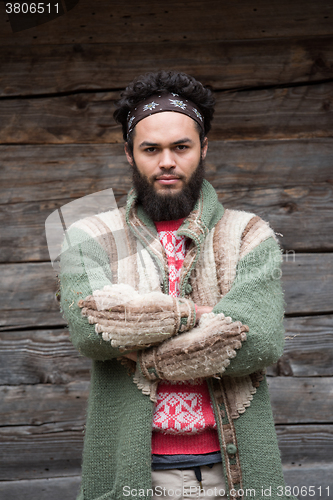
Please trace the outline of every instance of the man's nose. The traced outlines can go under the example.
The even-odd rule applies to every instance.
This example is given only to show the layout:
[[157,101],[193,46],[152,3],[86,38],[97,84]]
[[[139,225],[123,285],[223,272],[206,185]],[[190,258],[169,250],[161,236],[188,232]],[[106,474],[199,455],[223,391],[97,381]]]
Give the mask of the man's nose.
[[164,149],[166,150],[162,150],[159,160],[159,167],[161,168],[168,169],[176,167],[176,162],[173,154],[171,150],[169,149]]

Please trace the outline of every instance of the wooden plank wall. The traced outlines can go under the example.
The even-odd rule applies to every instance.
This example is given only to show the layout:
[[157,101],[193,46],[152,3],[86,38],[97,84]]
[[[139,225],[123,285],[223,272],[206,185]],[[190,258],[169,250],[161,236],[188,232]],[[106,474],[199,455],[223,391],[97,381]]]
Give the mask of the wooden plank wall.
[[281,361],[269,369],[270,392],[286,480],[290,486],[315,486],[314,500],[333,495],[333,326],[333,270],[333,148],[333,3],[321,0],[237,1],[206,0],[161,2],[144,0],[80,0],[75,8],[52,22],[13,34],[1,3],[0,8],[0,77],[1,250],[0,383],[1,399],[0,456],[0,497],[9,500],[20,498],[45,500],[74,499],[79,483],[86,401],[89,383],[89,360],[80,357],[71,344],[55,298],[56,280],[48,258],[44,229],[45,218],[57,208],[74,199],[111,187],[120,205],[131,183],[124,156],[120,128],[112,120],[113,102],[133,76],[158,68],[175,69],[190,73],[216,90],[217,106],[207,162],[207,179],[212,182],[225,206],[252,211],[267,219],[280,236],[284,251],[283,278],[286,295],[286,349]]

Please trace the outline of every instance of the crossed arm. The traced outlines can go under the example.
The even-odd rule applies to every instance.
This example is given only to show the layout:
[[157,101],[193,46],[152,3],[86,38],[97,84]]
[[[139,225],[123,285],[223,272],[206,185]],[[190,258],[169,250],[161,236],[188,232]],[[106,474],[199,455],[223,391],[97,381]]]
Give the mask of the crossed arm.
[[[196,325],[200,320],[202,315],[205,314],[212,312],[213,308],[214,307],[206,306],[200,306],[196,304]],[[133,361],[137,362],[138,358],[138,351],[134,351],[123,355],[125,357],[132,360]]]
[[[271,251],[276,251],[276,243],[272,237],[239,261],[236,278],[230,290],[213,309],[198,305],[197,318],[193,317],[193,302],[186,299],[175,299],[160,292],[154,292],[156,296],[140,295],[120,306],[107,303],[108,291],[104,296],[105,304],[99,303],[98,294],[106,286],[112,291],[118,285],[112,285],[112,277],[108,275],[108,268],[89,261],[89,255],[96,257],[97,248],[85,248],[80,244],[62,256],[61,291],[61,302],[63,311],[68,323],[73,343],[82,354],[97,360],[104,360],[125,356],[138,362],[143,374],[150,379],[162,378],[173,380],[183,380],[224,373],[235,376],[245,375],[263,368],[276,361],[282,355],[284,335],[282,322],[283,314],[283,301],[280,283],[276,278],[280,263],[271,258]],[[93,246],[97,242],[88,242]]]
[[[199,307],[200,321],[195,327],[195,317],[192,323],[186,309],[191,310],[193,304],[190,300],[173,298],[160,292],[154,292],[143,295],[139,295],[127,285],[105,286],[102,291],[95,291],[93,295],[79,302],[83,316],[88,318],[89,323],[94,324],[96,332],[102,334],[103,340],[111,342],[111,346],[123,349],[134,349],[135,352],[123,354],[128,358],[137,361],[144,376],[149,379],[186,380],[222,373],[230,363],[230,359],[236,356],[236,351],[246,339],[247,326],[238,321],[233,321],[222,313],[214,314],[209,307]],[[129,287],[130,300],[123,304],[113,305],[113,300]],[[179,315],[187,317],[187,324],[180,327]]]

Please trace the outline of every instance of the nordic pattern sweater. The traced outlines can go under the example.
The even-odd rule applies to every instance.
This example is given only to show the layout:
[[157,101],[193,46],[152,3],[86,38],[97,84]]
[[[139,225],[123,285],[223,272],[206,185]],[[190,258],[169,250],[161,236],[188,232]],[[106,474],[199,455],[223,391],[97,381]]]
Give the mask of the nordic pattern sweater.
[[[126,331],[134,347],[136,339],[141,350],[137,364],[120,357],[124,352],[112,338],[113,333],[103,333],[103,328],[90,323],[82,313],[77,301],[107,286],[110,291],[115,284],[130,284],[145,299],[151,293],[168,294],[167,262],[154,225],[137,203],[134,191],[129,192],[126,210],[107,212],[76,223],[68,230],[61,258],[61,306],[69,327],[72,341],[81,354],[93,359],[82,467],[82,485],[78,500],[105,500],[142,497],[151,498],[151,450],[152,418],[157,386],[160,380],[193,380],[205,376],[209,387],[219,434],[228,498],[262,498],[262,489],[271,488],[271,500],[285,499],[290,496],[281,493],[284,483],[280,457],[264,370],[281,356],[284,344],[283,313],[283,297],[280,281],[281,253],[273,232],[265,222],[253,214],[223,209],[212,186],[205,180],[195,208],[177,231],[192,240],[183,265],[180,280],[180,299],[174,299],[173,309],[163,320],[159,308],[147,318],[147,346],[142,332],[145,325],[129,318],[123,331],[117,319],[109,332]],[[195,312],[193,303],[214,306],[213,312],[201,318],[199,325],[195,326]],[[175,328],[167,326],[170,317]]]
[[[219,450],[219,442],[214,414],[206,381],[201,379],[192,383],[185,381],[178,382],[164,381],[159,383],[156,396],[157,400],[153,415],[152,454],[174,455],[199,454],[211,453]],[[154,222],[160,241],[164,248],[168,263],[169,289],[169,295],[179,297],[179,281],[181,269],[186,253],[186,243],[191,241],[182,236],[178,236],[177,231],[185,219],[184,218],[177,220]]]

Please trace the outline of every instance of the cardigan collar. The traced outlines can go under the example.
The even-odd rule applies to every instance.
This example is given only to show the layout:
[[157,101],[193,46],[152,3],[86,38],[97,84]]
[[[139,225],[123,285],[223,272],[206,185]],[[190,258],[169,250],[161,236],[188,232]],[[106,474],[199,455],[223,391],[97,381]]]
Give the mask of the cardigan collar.
[[[223,206],[218,202],[217,195],[214,189],[208,181],[204,180],[199,197],[194,208],[177,231],[177,236],[184,236],[191,239],[192,243],[186,256],[183,266],[180,282],[180,295],[184,296],[186,289],[186,285],[192,270],[200,254],[205,239],[208,233],[222,217],[224,212]],[[142,244],[156,259],[156,263],[159,269],[161,280],[163,284],[164,293],[168,293],[169,286],[168,277],[168,265],[164,250],[160,242],[154,222],[148,217],[141,204],[137,204],[137,194],[133,188],[128,195],[125,217],[129,228]]]

